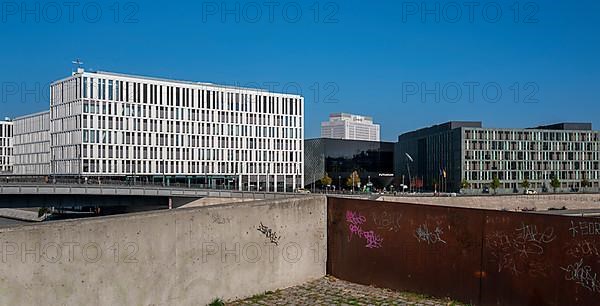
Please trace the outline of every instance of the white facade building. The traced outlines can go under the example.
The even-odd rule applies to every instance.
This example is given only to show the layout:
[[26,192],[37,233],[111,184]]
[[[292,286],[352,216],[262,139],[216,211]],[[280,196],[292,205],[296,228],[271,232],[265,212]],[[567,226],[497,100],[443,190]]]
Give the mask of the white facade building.
[[344,113],[338,113],[329,115],[329,121],[321,123],[321,138],[327,138],[351,140],[380,141],[380,124],[374,124],[372,118],[364,116]]
[[303,186],[304,130],[304,98],[298,95],[273,93],[255,89],[220,86],[212,84],[170,80],[102,72],[87,72],[79,68],[72,76],[55,82],[51,86],[51,171],[54,175],[86,177],[127,177],[135,179],[169,182],[174,180],[255,191],[289,191]]
[[13,151],[12,142],[12,135],[13,123],[10,121],[0,121],[0,174],[5,173],[12,173],[13,162],[12,149]]
[[42,175],[46,176],[50,174],[50,112],[46,111],[41,113],[31,114],[13,119],[13,146],[14,164],[13,175],[36,176]]

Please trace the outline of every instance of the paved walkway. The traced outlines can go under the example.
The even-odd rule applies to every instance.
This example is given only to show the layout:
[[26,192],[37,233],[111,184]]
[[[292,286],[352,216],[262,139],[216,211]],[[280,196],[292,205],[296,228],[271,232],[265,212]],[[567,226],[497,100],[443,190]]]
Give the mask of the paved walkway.
[[268,292],[245,300],[228,303],[226,305],[341,305],[391,305],[440,306],[463,305],[447,300],[440,300],[409,293],[401,293],[352,283],[333,278],[328,276],[324,278],[298,286],[274,292]]

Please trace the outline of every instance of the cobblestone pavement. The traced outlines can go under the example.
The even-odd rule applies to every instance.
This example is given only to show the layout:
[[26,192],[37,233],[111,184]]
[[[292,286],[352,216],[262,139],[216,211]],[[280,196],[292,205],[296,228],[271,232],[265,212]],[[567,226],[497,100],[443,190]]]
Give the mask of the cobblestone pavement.
[[403,293],[356,284],[334,278],[330,276],[298,286],[254,296],[249,299],[227,303],[227,305],[336,305],[400,305],[429,306],[440,306],[463,305],[458,303],[447,300],[440,300],[409,293]]

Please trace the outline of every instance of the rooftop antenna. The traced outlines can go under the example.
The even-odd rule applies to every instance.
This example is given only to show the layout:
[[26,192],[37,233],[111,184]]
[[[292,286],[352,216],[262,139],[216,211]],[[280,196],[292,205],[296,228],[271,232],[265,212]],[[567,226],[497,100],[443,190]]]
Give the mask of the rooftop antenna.
[[72,61],[72,64],[76,66],[76,72],[80,72],[82,69],[82,65],[84,64],[78,57],[76,60]]

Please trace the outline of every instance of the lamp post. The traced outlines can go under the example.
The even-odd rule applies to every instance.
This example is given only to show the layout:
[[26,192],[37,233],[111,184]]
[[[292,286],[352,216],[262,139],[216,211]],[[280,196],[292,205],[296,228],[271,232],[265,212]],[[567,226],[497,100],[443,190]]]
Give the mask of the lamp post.
[[407,159],[406,166],[407,166],[409,182],[409,192],[413,190],[411,190],[412,186],[412,182],[410,170],[410,166],[409,163],[412,163],[414,161],[412,157],[407,153],[405,153],[405,155]]

